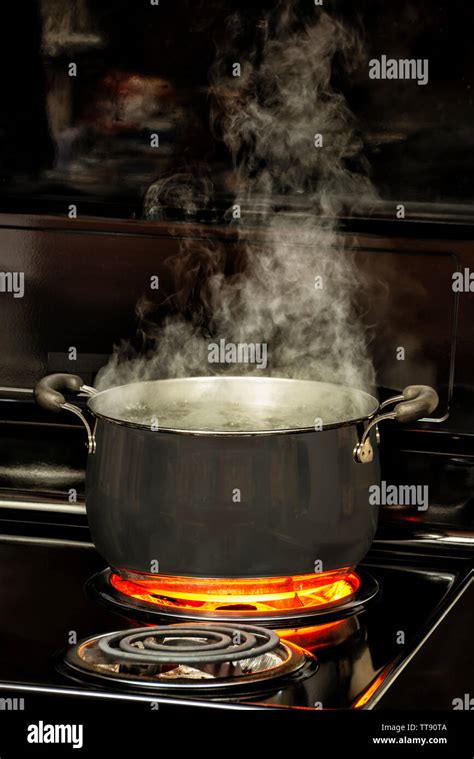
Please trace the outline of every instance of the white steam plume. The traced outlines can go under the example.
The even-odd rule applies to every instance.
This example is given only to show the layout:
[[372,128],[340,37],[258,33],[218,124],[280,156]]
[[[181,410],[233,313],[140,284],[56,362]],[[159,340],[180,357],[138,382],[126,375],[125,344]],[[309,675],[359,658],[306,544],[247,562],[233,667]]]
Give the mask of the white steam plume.
[[[337,216],[348,203],[351,208],[374,192],[367,176],[354,118],[342,94],[332,86],[333,62],[345,73],[355,70],[363,59],[363,48],[357,34],[318,8],[312,21],[303,25],[297,17],[294,3],[284,2],[262,17],[253,50],[239,59],[232,43],[245,33],[245,19],[237,14],[227,20],[227,45],[219,48],[211,76],[211,126],[232,154],[235,176],[235,203],[242,207],[242,220],[235,223],[245,264],[242,272],[228,276],[223,272],[227,254],[223,243],[189,240],[182,243],[179,259],[171,262],[176,283],[175,314],[157,326],[150,321],[150,304],[144,298],[137,307],[148,346],[145,355],[120,345],[106,368],[98,376],[99,389],[144,379],[205,375],[213,373],[254,373],[329,381],[372,390],[375,376],[357,303],[364,284],[350,253],[337,235]],[[265,371],[254,366],[208,364],[208,344],[222,338],[232,343],[265,343],[268,347],[268,365]],[[304,199],[306,210],[288,215],[275,210],[284,197]],[[253,241],[244,215],[258,204],[261,213],[251,219],[255,232]],[[231,76],[232,60],[241,62],[241,76]],[[314,145],[317,134],[322,135],[322,146]]]

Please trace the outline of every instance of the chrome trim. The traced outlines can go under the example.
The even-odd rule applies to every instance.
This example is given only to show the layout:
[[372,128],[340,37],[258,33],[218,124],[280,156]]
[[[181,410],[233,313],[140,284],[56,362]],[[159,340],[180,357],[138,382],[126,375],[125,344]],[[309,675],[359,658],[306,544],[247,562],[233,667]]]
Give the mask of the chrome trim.
[[436,418],[430,417],[424,417],[417,420],[418,422],[431,423],[436,423],[438,424],[443,422],[449,419],[450,415],[450,411],[448,408],[448,410],[444,416],[438,418],[437,416]]
[[386,407],[391,404],[401,402],[405,400],[403,394],[389,398],[380,404],[379,411],[383,410]]
[[9,394],[14,393],[28,395],[33,395],[34,391],[33,388],[24,388],[14,387],[0,386],[0,393],[7,393]]
[[65,539],[49,538],[42,538],[17,535],[12,535],[0,533],[0,542],[12,542],[20,544],[36,544],[57,546],[66,545],[71,547],[95,549],[95,545],[91,542]]
[[372,428],[376,426],[382,421],[388,420],[392,420],[396,418],[396,411],[386,412],[388,413],[378,415],[370,421],[367,427],[364,432],[361,442],[362,447],[363,446],[368,437],[370,432]]
[[[376,426],[376,439],[378,444],[380,441],[380,434],[378,430],[378,424],[383,421],[396,419],[397,416],[396,411],[380,413],[384,409],[393,404],[397,404],[406,400],[404,394],[400,394],[387,399],[381,403],[375,416],[371,419],[364,432],[360,441],[355,447],[353,453],[355,461],[359,463],[367,463],[373,461],[373,449],[369,437],[370,431]],[[418,421],[424,421],[422,419]]]
[[0,499],[0,509],[13,509],[29,511],[37,511],[53,513],[65,513],[81,514],[86,515],[86,508],[84,504],[80,503],[52,503],[37,501],[34,502],[10,499]]
[[183,705],[208,709],[246,711],[281,711],[282,707],[270,704],[234,703],[228,701],[222,702],[191,698],[187,699],[169,695],[156,694],[151,693],[140,695],[128,694],[121,692],[104,690],[100,691],[93,687],[81,688],[65,686],[41,686],[34,683],[19,683],[8,681],[0,681],[0,692],[17,692],[29,694],[33,693],[54,696],[68,696],[79,697],[83,699],[95,699],[107,701],[111,700],[120,701],[140,702],[148,704],[156,702],[176,706]]
[[[380,440],[380,434],[378,430],[378,424],[382,421],[396,419],[396,412],[394,411],[383,414],[378,414],[370,421],[365,430],[359,443],[355,447],[353,453],[355,461],[359,463],[370,463],[373,459],[374,453],[370,439],[369,434],[372,428],[376,427],[376,438],[378,443]],[[390,402],[394,402],[396,398],[390,400]]]
[[408,537],[404,539],[375,539],[374,544],[394,545],[427,546],[436,546],[443,545],[465,547],[474,547],[474,533],[465,536],[454,534],[441,534],[417,535],[413,537]]
[[[14,387],[0,386],[0,396],[21,396],[34,397],[34,388],[22,388]],[[84,384],[81,387],[79,392],[89,397],[95,396],[99,391],[92,387]],[[2,397],[1,401],[13,401],[17,399],[10,397]]]
[[80,409],[72,404],[66,402],[61,404],[61,408],[65,410],[69,411],[77,416],[83,423],[86,429],[87,433],[88,443],[88,453],[93,455],[96,451],[96,441],[92,430],[87,419]]
[[90,397],[97,395],[99,391],[92,387],[84,384],[80,388],[80,392],[84,393]]
[[425,542],[433,542],[446,544],[451,545],[474,545],[474,535],[467,537],[458,536],[454,535],[443,535],[439,537],[430,536],[432,537],[426,539],[420,538]]

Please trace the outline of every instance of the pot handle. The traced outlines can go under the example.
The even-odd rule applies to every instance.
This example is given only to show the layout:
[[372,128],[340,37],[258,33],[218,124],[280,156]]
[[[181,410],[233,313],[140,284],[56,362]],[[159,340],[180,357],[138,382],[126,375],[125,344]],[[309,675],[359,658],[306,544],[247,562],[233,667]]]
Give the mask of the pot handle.
[[90,397],[98,393],[94,388],[84,384],[83,380],[77,375],[57,373],[46,376],[37,383],[34,389],[34,397],[39,406],[49,411],[58,412],[64,410],[69,411],[77,416],[82,422],[86,429],[88,441],[88,453],[95,453],[96,447],[96,443],[95,438],[88,421],[81,409],[74,405],[67,402],[62,391],[67,391],[71,393],[84,393]]
[[397,404],[393,411],[379,414],[372,419],[367,426],[360,441],[354,449],[354,457],[357,462],[364,464],[373,460],[373,451],[369,436],[370,430],[384,420],[395,420],[401,423],[416,421],[432,413],[437,407],[439,400],[437,392],[429,386],[423,385],[410,385],[403,390],[402,394],[388,399],[379,406],[380,411],[393,404]]

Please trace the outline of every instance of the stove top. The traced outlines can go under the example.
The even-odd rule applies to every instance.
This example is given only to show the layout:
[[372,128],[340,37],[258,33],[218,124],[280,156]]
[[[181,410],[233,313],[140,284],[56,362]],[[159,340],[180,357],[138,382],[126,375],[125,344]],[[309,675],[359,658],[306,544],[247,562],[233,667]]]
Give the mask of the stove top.
[[[373,549],[360,571],[380,591],[367,602],[327,617],[293,620],[285,626],[279,618],[273,625],[240,618],[232,621],[175,619],[157,626],[157,619],[145,625],[133,605],[103,606],[83,589],[93,576],[107,577],[107,572],[93,545],[79,541],[5,535],[0,537],[0,566],[4,580],[0,585],[0,639],[0,692],[46,692],[72,698],[82,695],[89,698],[136,699],[168,703],[177,696],[180,706],[196,704],[265,707],[297,707],[309,709],[372,709],[383,705],[385,694],[393,691],[400,673],[469,582],[469,568],[462,556],[402,554],[401,549]],[[450,709],[453,694],[448,687],[436,707]],[[468,686],[457,683],[456,691]]]

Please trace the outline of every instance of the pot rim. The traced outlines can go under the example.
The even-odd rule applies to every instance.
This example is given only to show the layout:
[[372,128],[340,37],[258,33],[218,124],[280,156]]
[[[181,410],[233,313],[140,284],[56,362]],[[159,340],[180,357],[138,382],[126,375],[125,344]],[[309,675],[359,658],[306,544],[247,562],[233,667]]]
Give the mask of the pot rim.
[[336,383],[326,383],[313,380],[304,380],[282,377],[258,377],[259,382],[277,380],[281,382],[301,382],[328,385],[347,390],[366,397],[367,401],[372,403],[372,409],[369,413],[355,418],[327,424],[323,424],[321,429],[316,430],[313,426],[265,430],[205,430],[173,428],[160,426],[157,430],[152,430],[149,425],[118,419],[93,409],[91,405],[98,398],[117,389],[138,384],[183,382],[184,383],[199,380],[221,380],[244,381],[255,377],[254,375],[246,376],[231,375],[225,376],[214,375],[210,376],[203,375],[195,377],[173,378],[154,380],[147,380],[116,386],[97,392],[88,399],[87,406],[91,414],[98,419],[117,425],[131,428],[144,430],[154,434],[161,433],[205,437],[228,437],[232,438],[281,435],[285,434],[316,433],[363,423],[374,418],[379,410],[380,404],[376,397],[360,389]]

